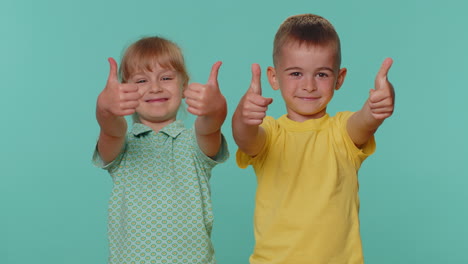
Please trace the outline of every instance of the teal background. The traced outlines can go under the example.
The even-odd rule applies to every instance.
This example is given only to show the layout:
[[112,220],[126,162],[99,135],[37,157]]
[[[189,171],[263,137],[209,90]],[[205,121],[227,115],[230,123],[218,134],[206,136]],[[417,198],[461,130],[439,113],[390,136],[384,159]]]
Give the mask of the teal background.
[[[108,254],[106,233],[107,205],[112,181],[105,171],[93,167],[90,160],[99,129],[94,116],[96,98],[105,85],[108,72],[107,56],[119,59],[124,47],[141,37],[158,34],[177,42],[183,49],[192,81],[206,82],[212,63],[220,59],[224,62],[219,75],[219,82],[229,104],[229,114],[223,129],[231,151],[231,160],[215,169],[212,186],[215,215],[214,241],[218,262],[222,264],[246,263],[254,245],[252,223],[256,182],[252,169],[241,170],[234,164],[236,147],[232,139],[230,120],[238,101],[250,84],[250,63],[258,62],[264,69],[271,64],[272,41],[279,24],[291,14],[314,13],[324,16],[334,24],[342,40],[343,67],[349,68],[347,78],[330,105],[329,112],[361,109],[384,57],[395,59],[389,75],[397,94],[396,112],[377,132],[378,151],[365,162],[360,172],[361,228],[366,263],[390,264],[399,263],[468,263],[468,170],[466,164],[468,159],[467,62],[468,35],[466,30],[468,3],[463,1],[422,1],[413,0],[373,1],[369,0],[353,1],[184,1],[71,1],[67,0],[21,1],[2,0],[0,4],[0,59],[2,128],[0,186],[0,264],[37,263],[58,264],[106,263]],[[285,112],[280,94],[271,90],[263,73],[263,95],[275,99],[267,114],[277,117]],[[186,113],[186,123],[191,124],[194,119]]]

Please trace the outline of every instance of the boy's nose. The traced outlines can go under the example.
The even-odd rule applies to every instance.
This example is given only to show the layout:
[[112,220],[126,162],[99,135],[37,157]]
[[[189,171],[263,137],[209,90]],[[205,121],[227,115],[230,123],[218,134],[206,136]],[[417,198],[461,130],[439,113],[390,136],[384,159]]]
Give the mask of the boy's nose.
[[313,78],[306,78],[303,84],[303,85],[302,89],[308,92],[311,92],[317,90],[316,84]]

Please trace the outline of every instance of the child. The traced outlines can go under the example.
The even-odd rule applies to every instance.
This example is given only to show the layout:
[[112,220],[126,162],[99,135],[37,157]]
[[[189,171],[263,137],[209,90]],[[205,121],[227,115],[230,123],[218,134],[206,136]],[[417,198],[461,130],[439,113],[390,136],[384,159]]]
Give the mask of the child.
[[331,24],[320,16],[305,14],[288,18],[280,27],[275,37],[273,54],[274,66],[267,69],[268,80],[274,90],[280,90],[288,113],[276,120],[271,117],[265,117],[268,105],[272,103],[272,99],[261,97],[260,68],[255,63],[252,67],[252,81],[249,89],[240,102],[233,117],[233,136],[238,146],[237,163],[242,168],[252,165],[257,176],[258,183],[254,221],[256,245],[250,259],[250,264],[262,264],[363,263],[358,214],[359,208],[357,172],[362,162],[375,151],[374,133],[384,120],[392,114],[394,102],[393,86],[387,81],[387,73],[392,63],[391,59],[385,59],[375,81],[375,90],[371,90],[369,98],[359,112],[341,112],[331,118],[325,110],[335,91],[342,86],[347,70],[340,67],[340,43],[338,35]]
[[[212,168],[219,163],[225,161],[228,156],[227,144],[220,130],[227,113],[226,101],[218,87],[217,77],[221,62],[214,63],[207,84],[188,84],[188,78],[181,50],[173,43],[160,37],[148,37],[137,41],[126,50],[121,63],[120,72],[122,83],[118,81],[117,64],[113,59],[109,58],[110,72],[106,86],[99,96],[97,102],[96,116],[101,129],[97,146],[93,159],[95,164],[109,171],[114,183],[109,206],[109,216],[108,231],[110,247],[109,263],[216,263],[212,244],[210,240],[213,218],[209,182]],[[187,129],[175,118],[184,97],[186,101],[189,112],[198,116],[193,129]],[[127,133],[127,124],[124,116],[133,114],[134,122],[131,132]]]

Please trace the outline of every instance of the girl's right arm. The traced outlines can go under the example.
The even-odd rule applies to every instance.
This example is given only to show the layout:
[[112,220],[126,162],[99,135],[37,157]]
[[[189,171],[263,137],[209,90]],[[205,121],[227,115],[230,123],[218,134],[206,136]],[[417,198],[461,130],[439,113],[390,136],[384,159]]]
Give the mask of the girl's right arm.
[[260,68],[258,64],[252,64],[252,80],[248,90],[239,103],[233,116],[232,121],[233,137],[240,150],[252,157],[258,154],[265,143],[266,137],[265,133],[260,124],[262,123],[267,111],[268,105],[272,103],[272,99],[263,97],[261,91],[260,72]]
[[97,98],[96,117],[101,128],[97,146],[99,154],[102,159],[106,164],[114,160],[119,154],[125,142],[125,138],[127,129],[127,124],[124,116],[133,114],[136,108],[139,104],[139,100],[141,96],[138,92],[138,86],[135,84],[121,84],[118,79],[117,68],[117,63],[113,58],[109,58],[110,70],[106,86]]

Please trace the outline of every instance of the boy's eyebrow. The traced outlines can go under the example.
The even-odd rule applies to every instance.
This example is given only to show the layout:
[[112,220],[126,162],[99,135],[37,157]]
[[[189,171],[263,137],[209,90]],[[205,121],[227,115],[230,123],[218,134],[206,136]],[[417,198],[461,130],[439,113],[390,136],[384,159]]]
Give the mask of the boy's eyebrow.
[[[284,70],[284,71],[297,70],[303,70],[302,68],[294,66],[295,67],[289,67]],[[324,66],[325,67],[320,67],[316,70],[325,70],[329,71],[334,72],[334,70],[332,68]]]

